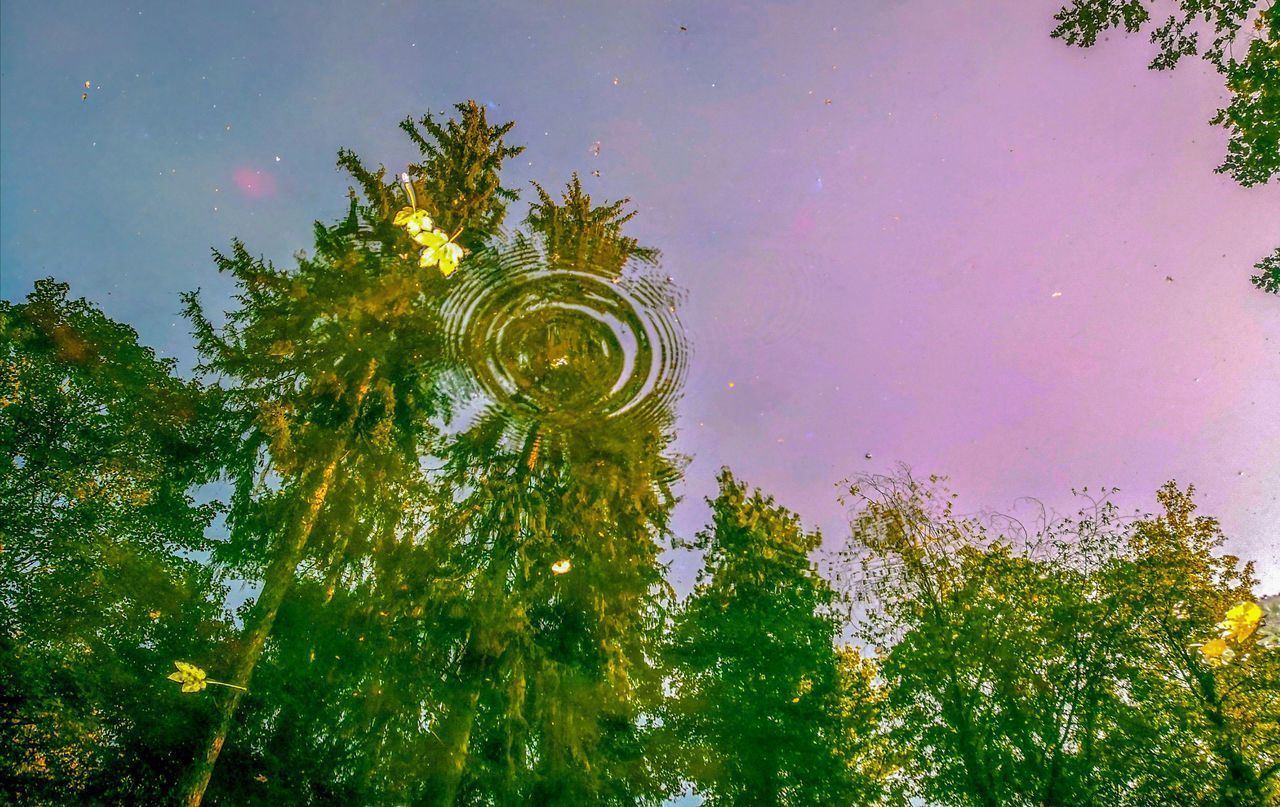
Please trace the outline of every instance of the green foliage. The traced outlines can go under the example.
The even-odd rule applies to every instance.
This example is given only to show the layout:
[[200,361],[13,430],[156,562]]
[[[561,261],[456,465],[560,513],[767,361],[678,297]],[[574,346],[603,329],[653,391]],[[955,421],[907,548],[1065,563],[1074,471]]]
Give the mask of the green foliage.
[[[229,535],[213,554],[222,569],[263,581],[262,593],[247,612],[231,685],[247,687],[286,598],[300,578],[322,587],[326,601],[343,585],[364,587],[379,554],[390,554],[398,543],[416,546],[421,513],[445,502],[425,477],[422,460],[439,452],[439,426],[448,416],[449,372],[458,365],[444,351],[441,305],[450,286],[439,272],[422,270],[411,235],[393,221],[399,184],[384,182],[385,170],[370,171],[349,151],[341,151],[338,162],[355,176],[366,198],[352,194],[348,216],[332,226],[315,224],[315,256],[300,255],[296,269],[283,271],[255,258],[237,241],[229,254],[214,253],[219,269],[236,279],[238,308],[217,328],[205,315],[195,294],[185,297],[202,361],[199,369],[223,380],[239,444],[226,454],[226,470],[234,485],[228,517]],[[512,124],[488,126],[482,109],[473,103],[459,106],[461,120],[438,124],[429,114],[422,121],[426,136],[406,121],[405,128],[424,155],[423,163],[410,167],[414,196],[471,250],[482,251],[501,226],[510,193],[496,177],[502,161],[520,151],[502,143]],[[198,804],[243,695],[237,691],[224,700],[209,739],[207,759],[195,765],[186,801]]]
[[1075,0],[1071,7],[1063,7],[1053,18],[1059,23],[1051,35],[1061,39],[1071,46],[1090,47],[1095,44],[1099,35],[1105,31],[1123,26],[1124,30],[1130,33],[1137,32],[1151,18],[1143,0]]
[[752,494],[725,469],[720,476],[720,494],[711,503],[714,523],[690,545],[703,551],[705,565],[694,593],[675,618],[670,643],[673,696],[663,716],[682,774],[709,804],[789,804],[800,805],[864,803],[875,799],[878,783],[861,769],[869,759],[851,759],[845,744],[875,730],[875,715],[860,714],[873,699],[874,684],[854,652],[838,653],[834,643],[841,629],[833,592],[808,558],[820,546],[820,535],[803,531],[796,517],[757,492]]
[[[448,554],[456,563],[469,607],[463,608],[461,662],[447,678],[439,735],[443,754],[451,740],[469,754],[458,803],[607,804],[656,803],[667,784],[646,753],[649,738],[641,726],[659,707],[663,675],[656,653],[669,596],[658,557],[666,538],[679,460],[669,453],[673,413],[662,406],[622,416],[586,409],[520,415],[510,402],[494,402],[445,449],[441,483],[464,493],[437,530],[452,541]],[[516,238],[501,261],[534,260],[537,267],[615,278],[632,259],[651,260],[657,255],[621,233],[623,202],[593,206],[576,179],[568,185],[562,205],[542,191],[527,220],[528,230]],[[521,306],[528,311],[559,300],[531,292]],[[564,558],[572,561],[569,572],[556,575],[551,566]]]
[[1221,173],[1228,173],[1246,187],[1266,183],[1280,173],[1280,23],[1273,21],[1266,36],[1252,39],[1249,43],[1243,60],[1227,59],[1223,69],[1231,99],[1229,105],[1218,112],[1210,122],[1225,127],[1230,133],[1227,157],[1217,170]]
[[634,217],[635,212],[623,212],[629,199],[593,207],[590,196],[583,190],[579,176],[574,174],[563,195],[562,203],[558,203],[542,186],[535,184],[539,200],[532,204],[527,219],[528,227],[539,235],[551,265],[559,267],[590,267],[593,272],[612,277],[619,274],[629,259],[653,264],[658,258],[657,250],[640,246],[637,240],[622,234],[622,226]]
[[[1248,19],[1260,5],[1259,0],[1178,0],[1175,12],[1151,32],[1150,41],[1158,47],[1158,53],[1150,65],[1151,69],[1172,69],[1184,57],[1200,54],[1219,69],[1228,61],[1227,52]],[[1145,0],[1074,0],[1071,6],[1061,8],[1053,17],[1058,23],[1051,35],[1073,46],[1088,47],[1095,45],[1099,34],[1121,27],[1128,33],[1136,33],[1152,19]],[[1200,36],[1205,26],[1212,38],[1207,47],[1201,49]]]
[[[1199,54],[1223,75],[1230,100],[1209,122],[1228,131],[1227,155],[1215,171],[1229,174],[1245,188],[1267,183],[1280,174],[1280,14],[1274,2],[1263,4],[1256,0],[1178,0],[1175,13],[1151,32],[1151,40],[1159,49],[1150,65],[1151,69],[1172,69],[1185,57]],[[1074,0],[1071,6],[1062,8],[1053,18],[1059,23],[1051,35],[1075,46],[1092,47],[1101,33],[1120,27],[1131,34],[1138,31],[1151,19],[1144,0]],[[1257,288],[1275,293],[1280,283],[1272,280],[1274,259],[1267,256],[1256,267],[1262,272],[1251,280]],[[1201,45],[1201,32],[1212,36],[1207,46]],[[1245,53],[1241,60],[1233,55],[1238,45]]]
[[1251,281],[1255,286],[1264,291],[1275,294],[1280,294],[1280,247],[1275,252],[1265,257],[1253,267],[1258,270],[1259,274],[1252,277]]
[[[686,545],[705,556],[695,591],[678,606],[660,560],[684,460],[671,451],[683,356],[671,283],[651,273],[658,254],[625,233],[627,200],[595,204],[574,176],[558,200],[541,187],[520,232],[501,230],[512,192],[499,181],[511,124],[492,126],[473,102],[448,122],[405,123],[424,160],[410,169],[408,189],[342,151],[339,160],[360,185],[342,221],[315,227],[316,251],[285,271],[254,257],[238,241],[215,262],[236,281],[236,306],[218,326],[187,296],[206,383],[181,380],[125,327],[46,280],[22,303],[0,303],[0,436],[10,448],[0,472],[0,798],[21,803],[197,803],[228,804],[658,804],[690,783],[711,804],[895,804],[913,796],[938,804],[1272,804],[1280,797],[1280,671],[1274,603],[1254,604],[1252,568],[1220,553],[1223,535],[1172,482],[1160,491],[1161,514],[1127,521],[1105,503],[1029,534],[959,516],[936,480],[867,476],[851,487],[855,614],[811,562],[821,540],[774,501],[722,471],[711,524]],[[1061,36],[1088,45],[1102,27],[1145,23],[1142,4],[1078,3]],[[454,233],[469,250],[452,280],[419,263],[424,210]],[[262,583],[235,636],[221,609],[225,579]],[[632,382],[617,384],[624,339],[597,326],[608,318],[635,329]],[[192,491],[222,475],[231,484],[228,504],[197,504]],[[1193,33],[1175,24],[1160,30],[1171,60],[1195,44]],[[1234,88],[1256,106],[1272,99],[1250,72]],[[204,538],[219,513],[227,514],[224,540]]]
[[[391,216],[403,207],[383,170],[369,171],[348,151],[339,157],[365,192],[342,223],[317,227],[317,253],[286,272],[253,259],[239,243],[217,260],[238,281],[240,306],[216,329],[189,296],[205,371],[223,378],[242,442],[226,463],[234,481],[229,540],[217,548],[216,560],[234,573],[264,579],[263,595],[247,610],[238,686],[259,666],[210,792],[213,801],[232,803],[286,793],[296,800],[579,803],[652,801],[663,788],[645,757],[641,720],[660,700],[662,673],[654,663],[667,592],[658,560],[679,470],[668,452],[673,414],[658,403],[633,416],[578,408],[517,414],[509,401],[491,400],[459,427],[451,423],[454,407],[471,407],[471,369],[489,360],[490,344],[449,340],[458,283],[500,287],[524,276],[506,271],[532,261],[539,268],[617,279],[630,260],[651,261],[657,256],[622,233],[624,202],[595,207],[575,180],[559,204],[540,189],[525,232],[510,240],[500,233],[505,204],[514,195],[499,184],[498,167],[520,150],[502,143],[511,125],[488,126],[478,105],[465,104],[457,121],[404,126],[426,157],[411,169],[411,200],[472,250],[452,281],[420,268],[410,236]],[[564,303],[552,295],[569,287],[551,285],[526,307]],[[571,559],[571,572],[557,576],[551,566]]]
[[[474,101],[454,105],[458,116],[441,123],[429,111],[418,122],[406,117],[400,126],[422,153],[422,162],[410,165],[407,171],[418,206],[428,211],[438,226],[447,233],[462,232],[457,241],[468,250],[479,249],[500,232],[508,204],[518,198],[517,191],[501,186],[500,171],[504,161],[522,153],[524,147],[506,145],[505,138],[515,125],[511,122],[490,126],[484,108]],[[388,183],[382,166],[375,172],[365,167],[353,152],[344,149],[339,152],[339,164],[357,180],[370,207],[369,214],[375,220],[389,220],[406,200],[397,200],[398,179]]]
[[1169,482],[1158,494],[1164,512],[1137,522],[1128,536],[1126,556],[1111,569],[1112,586],[1121,601],[1120,616],[1130,626],[1126,683],[1136,711],[1127,737],[1143,744],[1143,767],[1133,792],[1188,804],[1272,805],[1280,794],[1280,752],[1280,660],[1274,650],[1251,652],[1226,664],[1211,663],[1194,647],[1218,635],[1217,624],[1237,602],[1254,601],[1252,563],[1241,565],[1234,556],[1216,554],[1225,540],[1216,519],[1196,515],[1191,487],[1184,491]]
[[918,766],[910,784],[917,795],[938,804],[1265,804],[1276,795],[1277,706],[1280,702],[1277,654],[1259,649],[1224,665],[1212,663],[1194,648],[1217,634],[1216,624],[1234,603],[1253,600],[1251,569],[1216,553],[1223,540],[1214,520],[1195,517],[1191,494],[1168,484],[1160,493],[1163,514],[1126,524],[1105,504],[1015,542],[954,514],[945,491],[902,476],[861,478],[853,489],[855,511],[852,553],[864,573],[860,592],[870,611],[862,637],[882,646],[890,725],[897,745],[910,751]]
[[87,301],[68,299],[68,286],[42,279],[23,303],[0,302],[0,441],[8,448],[0,465],[0,703],[1,800],[19,802],[106,801],[136,803],[158,799],[173,784],[198,738],[189,731],[203,713],[202,704],[187,702],[163,680],[175,656],[210,660],[210,649],[225,630],[219,606],[223,590],[209,570],[190,556],[207,548],[204,533],[218,509],[193,501],[191,487],[208,479],[222,438],[217,429],[221,404],[215,392],[173,377],[173,364],[138,344],[135,331],[111,320]]

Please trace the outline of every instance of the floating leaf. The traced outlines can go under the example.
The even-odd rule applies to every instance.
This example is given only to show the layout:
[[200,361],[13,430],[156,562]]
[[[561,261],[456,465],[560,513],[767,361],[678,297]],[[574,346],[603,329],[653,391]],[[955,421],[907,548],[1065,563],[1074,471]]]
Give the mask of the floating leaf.
[[1222,639],[1238,642],[1242,642],[1252,634],[1262,619],[1263,613],[1259,605],[1250,601],[1238,603],[1228,611],[1224,620],[1218,624]]
[[437,266],[443,276],[448,277],[455,271],[463,253],[461,247],[450,241],[442,232],[434,231],[430,233],[423,233],[414,239],[425,246],[420,255],[419,266],[423,268]]
[[403,228],[418,246],[422,247],[419,257],[420,268],[438,267],[444,277],[448,277],[455,271],[463,255],[463,249],[452,240],[457,234],[451,236],[436,228],[427,212],[413,207],[404,207],[392,218],[395,225]]
[[185,693],[201,691],[208,685],[206,672],[197,666],[181,661],[175,661],[176,672],[169,674],[168,679],[182,684],[181,691]]

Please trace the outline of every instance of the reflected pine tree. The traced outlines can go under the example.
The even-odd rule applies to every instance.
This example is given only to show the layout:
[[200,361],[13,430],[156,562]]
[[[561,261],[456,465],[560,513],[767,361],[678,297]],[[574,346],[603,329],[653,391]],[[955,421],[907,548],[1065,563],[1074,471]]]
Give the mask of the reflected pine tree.
[[664,732],[671,738],[667,753],[698,795],[711,805],[830,805],[874,802],[879,797],[886,768],[876,761],[877,687],[873,682],[874,667],[853,651],[836,648],[842,622],[835,593],[809,560],[822,541],[818,533],[804,533],[797,517],[757,492],[751,492],[726,469],[719,477],[719,495],[710,502],[714,521],[691,545],[704,552],[705,566],[694,591],[675,618],[668,651],[672,666],[672,696],[664,714]]
[[644,720],[658,708],[662,677],[655,650],[669,596],[658,556],[664,544],[679,464],[669,448],[684,348],[669,317],[675,293],[646,268],[658,255],[622,234],[624,202],[594,206],[575,176],[559,202],[539,188],[523,233],[490,264],[473,264],[456,306],[455,343],[474,370],[470,384],[477,415],[448,445],[441,479],[460,496],[444,533],[456,542],[450,551],[464,576],[459,625],[465,637],[450,668],[435,734],[438,750],[426,789],[430,803],[630,804],[659,802],[663,786],[645,751]]
[[[385,181],[384,170],[370,171],[350,152],[341,151],[338,160],[359,182],[364,200],[353,191],[347,217],[333,226],[315,225],[315,255],[300,255],[296,269],[282,270],[255,258],[237,241],[229,254],[215,254],[219,269],[235,278],[239,306],[217,327],[205,315],[195,294],[186,296],[187,312],[195,327],[202,371],[222,381],[241,442],[226,458],[234,489],[228,516],[229,538],[214,554],[222,568],[262,583],[261,593],[245,612],[243,636],[228,652],[231,668],[221,678],[247,688],[287,595],[301,577],[323,586],[326,600],[344,574],[363,574],[379,543],[404,532],[399,522],[412,505],[395,497],[415,490],[422,459],[436,451],[439,419],[447,414],[447,397],[440,381],[447,368],[441,341],[440,302],[448,285],[439,273],[420,269],[411,240],[392,220],[399,183]],[[418,199],[477,251],[496,234],[512,192],[502,187],[497,176],[501,163],[521,150],[503,142],[512,125],[489,126],[482,108],[470,102],[457,107],[458,117],[441,125],[430,116],[404,125],[422,152],[422,161],[410,167],[408,181]],[[219,715],[182,799],[191,806],[200,803],[245,692],[219,693]]]
[[[656,254],[623,234],[625,202],[594,206],[575,176],[560,202],[540,188],[522,233],[506,237],[499,230],[510,193],[496,177],[502,160],[519,152],[502,141],[511,125],[490,127],[476,104],[465,104],[457,121],[405,124],[425,160],[410,168],[407,190],[343,151],[339,159],[363,190],[337,225],[316,227],[316,254],[284,272],[254,258],[238,243],[217,262],[237,279],[241,307],[218,329],[188,296],[206,372],[222,378],[239,444],[226,463],[234,483],[227,541],[214,554],[222,569],[262,583],[262,594],[243,610],[244,634],[227,652],[234,664],[221,678],[251,691],[219,693],[219,715],[184,799],[198,804],[220,753],[229,774],[215,780],[209,796],[225,804],[274,798],[314,802],[547,803],[653,800],[662,789],[644,754],[644,721],[662,693],[654,643],[668,594],[659,562],[679,464],[668,450],[685,355],[670,281],[654,274]],[[425,211],[467,251],[458,274],[447,280],[417,262],[416,247],[393,220],[406,204]]]

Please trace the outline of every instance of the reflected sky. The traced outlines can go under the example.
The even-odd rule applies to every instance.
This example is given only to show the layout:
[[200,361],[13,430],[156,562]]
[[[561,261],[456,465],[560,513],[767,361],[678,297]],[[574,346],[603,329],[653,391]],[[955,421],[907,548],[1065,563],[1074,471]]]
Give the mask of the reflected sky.
[[[339,145],[398,170],[416,154],[396,123],[474,96],[495,120],[516,120],[511,139],[530,148],[513,163],[506,185],[534,179],[555,190],[576,170],[597,201],[630,196],[640,213],[628,231],[664,251],[663,270],[689,293],[679,312],[692,343],[678,449],[693,455],[676,524],[687,535],[703,522],[716,468],[725,463],[837,538],[843,531],[835,481],[904,460],[922,472],[950,473],[967,507],[1007,508],[1027,494],[1066,510],[1071,486],[1116,484],[1122,505],[1153,508],[1155,487],[1170,477],[1197,483],[1205,509],[1221,518],[1240,554],[1259,558],[1268,589],[1280,586],[1276,547],[1280,504],[1280,307],[1248,284],[1251,264],[1277,246],[1280,188],[1243,189],[1212,171],[1224,153],[1224,134],[1205,123],[1222,96],[1221,78],[1195,61],[1165,75],[1144,71],[1151,54],[1141,35],[1078,52],[1048,38],[1056,2],[792,3],[456,4],[223,3],[203,8],[180,4],[5,3],[1,12],[0,281],[4,298],[24,297],[34,278],[53,274],[139,330],[145,342],[189,365],[193,354],[177,293],[202,286],[211,310],[230,290],[208,255],[235,236],[277,263],[310,244],[311,222],[344,213],[346,178],[332,167]],[[680,559],[676,577],[688,582],[694,563]]]

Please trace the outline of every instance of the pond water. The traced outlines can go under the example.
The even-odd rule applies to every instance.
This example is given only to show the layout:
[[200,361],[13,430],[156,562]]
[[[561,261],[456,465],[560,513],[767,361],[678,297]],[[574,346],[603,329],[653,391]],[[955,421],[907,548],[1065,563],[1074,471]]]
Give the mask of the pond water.
[[17,804],[1266,804],[1280,798],[1280,599],[1280,252],[1277,245],[1280,18],[1267,3],[1217,6],[1207,22],[1189,0],[1150,14],[1136,2],[935,4],[899,3],[353,4],[6,4],[0,11],[0,437],[0,800]]

